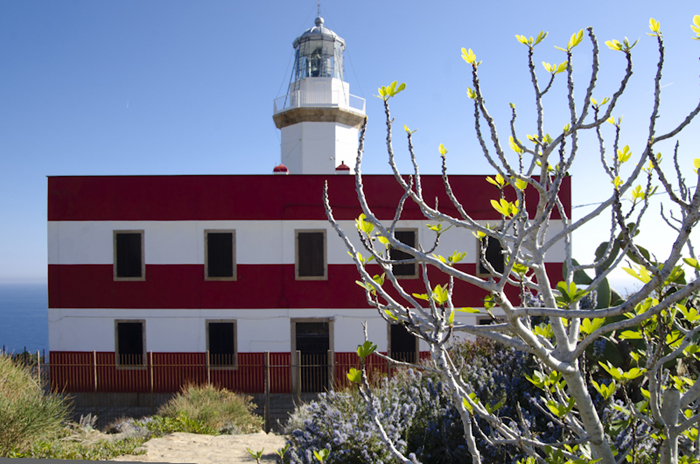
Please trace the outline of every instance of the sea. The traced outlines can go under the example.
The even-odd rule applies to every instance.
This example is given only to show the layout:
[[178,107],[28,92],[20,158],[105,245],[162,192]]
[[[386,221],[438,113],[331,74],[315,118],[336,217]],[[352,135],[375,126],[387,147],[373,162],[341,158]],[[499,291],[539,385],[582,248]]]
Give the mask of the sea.
[[48,356],[48,289],[46,284],[0,284],[0,348],[8,352],[20,353],[26,350],[34,353],[45,350]]

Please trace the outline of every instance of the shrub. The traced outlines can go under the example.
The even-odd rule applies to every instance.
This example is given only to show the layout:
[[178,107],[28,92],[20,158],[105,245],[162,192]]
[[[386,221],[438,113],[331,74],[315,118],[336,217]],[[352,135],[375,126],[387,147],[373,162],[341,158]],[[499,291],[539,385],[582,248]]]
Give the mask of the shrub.
[[[369,462],[379,464],[393,461],[385,445],[379,438],[375,424],[368,420],[365,404],[354,389],[339,392],[320,393],[318,400],[298,407],[291,416],[284,433],[290,434],[290,442],[291,448],[288,453],[290,463],[317,464],[313,452],[323,449],[331,450],[326,463],[361,464]],[[404,450],[406,445],[401,435],[408,428],[416,410],[416,403],[411,398],[415,386],[410,383],[384,379],[378,388],[376,407],[381,413],[381,423],[398,448]],[[421,374],[415,374],[411,371],[407,376],[419,378]]]
[[[423,464],[441,464],[471,462],[471,457],[466,445],[462,423],[449,393],[436,375],[400,369],[391,379],[385,379],[373,389],[382,425],[404,455],[413,453]],[[290,462],[308,464],[315,463],[313,451],[325,448],[331,451],[327,463],[395,462],[380,439],[376,427],[368,418],[364,402],[353,389],[344,392],[321,394],[317,401],[299,407],[292,415],[285,431],[290,434]],[[547,439],[561,434],[561,429],[553,425],[536,405],[541,399],[541,392],[525,378],[525,374],[531,375],[534,365],[529,355],[487,340],[460,343],[452,347],[451,353],[463,377],[475,385],[478,400],[491,406],[505,400],[497,414],[502,417],[519,418],[518,405],[531,433]],[[488,447],[482,437],[477,436],[477,442],[486,462],[512,463],[521,457],[514,447]],[[488,433],[488,423],[479,421],[480,428]]]
[[29,448],[32,443],[42,440],[51,439],[61,434],[64,423],[68,415],[68,407],[61,399],[53,395],[45,395],[42,386],[38,384],[36,379],[27,368],[15,362],[7,356],[0,356],[0,456],[7,456],[12,452],[21,452]]
[[262,419],[251,412],[256,407],[251,401],[251,397],[237,394],[230,391],[212,386],[202,386],[188,385],[178,394],[158,410],[158,415],[163,416],[163,420],[154,418],[158,423],[154,427],[169,431],[163,433],[170,433],[176,431],[191,431],[195,433],[220,433],[224,434],[253,433],[259,431],[262,427]]

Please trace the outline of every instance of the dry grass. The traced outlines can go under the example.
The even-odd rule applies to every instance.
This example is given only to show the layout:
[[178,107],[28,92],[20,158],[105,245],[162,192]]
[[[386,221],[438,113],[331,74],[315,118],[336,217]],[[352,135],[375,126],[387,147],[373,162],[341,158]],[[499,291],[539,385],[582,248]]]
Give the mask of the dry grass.
[[17,363],[7,356],[0,356],[0,456],[6,456],[12,451],[21,452],[28,448],[32,443],[41,440],[51,439],[60,435],[68,415],[68,407],[61,399],[53,395],[45,395],[42,388],[27,367]]
[[262,419],[251,412],[256,407],[251,401],[251,397],[238,394],[212,386],[198,386],[190,385],[159,409],[158,414],[167,418],[183,420],[190,420],[224,434],[253,433],[259,431],[262,427]]

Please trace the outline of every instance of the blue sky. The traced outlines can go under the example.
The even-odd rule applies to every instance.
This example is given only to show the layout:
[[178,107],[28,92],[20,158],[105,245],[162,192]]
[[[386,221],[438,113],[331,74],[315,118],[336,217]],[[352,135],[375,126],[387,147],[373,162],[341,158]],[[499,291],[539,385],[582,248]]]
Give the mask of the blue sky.
[[[317,1],[111,1],[29,1],[0,3],[0,221],[0,283],[46,280],[46,175],[187,174],[266,174],[280,161],[279,134],[272,121],[272,100],[286,92],[292,65],[292,40],[313,24]],[[491,174],[474,138],[471,107],[465,93],[470,84],[467,65],[460,59],[460,47],[472,48],[483,63],[479,73],[490,110],[505,131],[511,101],[519,108],[521,134],[533,133],[532,91],[526,72],[526,48],[515,41],[514,34],[535,35],[543,29],[550,35],[537,49],[538,72],[545,74],[539,62],[562,62],[565,55],[552,46],[564,46],[573,32],[592,25],[600,41],[602,73],[595,96],[609,96],[623,74],[623,56],[604,47],[605,39],[641,39],[635,50],[635,75],[616,115],[624,114],[624,140],[638,154],[645,143],[657,51],[654,40],[646,35],[650,16],[660,20],[667,50],[660,129],[670,128],[699,101],[700,42],[690,40],[692,16],[700,13],[698,2],[602,1],[405,2],[325,0],[321,7],[327,25],[347,41],[345,74],[352,93],[367,99],[370,120],[364,172],[387,173],[381,101],[373,98],[377,87],[395,80],[407,82],[407,89],[392,105],[398,127],[418,128],[415,144],[424,173],[438,173],[437,145],[448,146],[451,173]],[[596,158],[584,158],[585,148],[573,170],[575,206],[601,201],[611,186],[607,180],[599,180]],[[555,132],[565,125],[563,79],[559,79],[547,103],[546,116]],[[575,252],[584,259],[603,238],[604,224],[592,227],[575,238]],[[590,47],[586,42],[577,52],[575,77],[581,80],[576,95],[582,96],[590,62]],[[682,162],[690,168],[698,141],[697,123],[681,140]],[[662,251],[661,229],[653,225],[646,240]],[[403,154],[402,139],[395,146]]]

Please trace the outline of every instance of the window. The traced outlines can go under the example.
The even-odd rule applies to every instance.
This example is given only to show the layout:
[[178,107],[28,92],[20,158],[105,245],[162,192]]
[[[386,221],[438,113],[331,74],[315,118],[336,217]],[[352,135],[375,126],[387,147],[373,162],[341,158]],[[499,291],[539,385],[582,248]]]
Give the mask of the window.
[[487,236],[478,241],[478,248],[477,252],[479,257],[477,269],[477,274],[481,276],[488,276],[492,275],[490,271],[484,263],[484,257],[495,271],[502,274],[504,270],[504,259],[500,242],[495,238]]
[[323,280],[327,279],[326,249],[326,230],[319,230],[317,231],[296,231],[296,254],[295,269],[296,279],[301,280]]
[[[417,265],[414,263],[406,263],[393,265],[393,271],[395,276],[400,277],[417,277]],[[395,237],[399,242],[412,247],[416,247],[416,240],[417,230],[413,229],[411,230],[396,230],[394,233]],[[394,261],[413,259],[413,256],[407,253],[393,249],[390,252],[390,259]]]
[[415,363],[417,359],[418,345],[416,337],[408,331],[403,323],[398,323],[396,324],[389,324],[389,345],[391,358],[402,362]]
[[205,280],[236,280],[235,252],[235,231],[221,231],[205,230]]
[[234,321],[207,321],[207,347],[209,354],[209,365],[215,367],[235,367],[237,363],[236,336],[236,326]]
[[144,230],[138,231],[113,231],[114,255],[114,280],[145,280],[144,245]]
[[115,349],[117,366],[143,366],[145,358],[144,328],[145,322],[129,320],[130,321],[115,321],[115,337],[116,345]]

